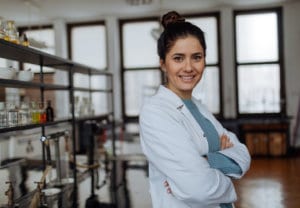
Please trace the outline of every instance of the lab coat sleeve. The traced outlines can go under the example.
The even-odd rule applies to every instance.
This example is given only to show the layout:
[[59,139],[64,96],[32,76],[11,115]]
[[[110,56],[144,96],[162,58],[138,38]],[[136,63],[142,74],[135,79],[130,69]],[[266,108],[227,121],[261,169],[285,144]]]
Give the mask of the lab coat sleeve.
[[251,160],[250,154],[249,153],[247,147],[238,140],[235,134],[231,132],[224,129],[224,135],[225,133],[228,137],[229,135],[230,140],[233,144],[233,147],[218,151],[221,153],[235,161],[240,167],[242,171],[241,174],[227,174],[230,176],[237,179],[241,178],[248,170],[250,166]]
[[151,163],[164,174],[170,186],[173,195],[178,199],[183,201],[192,208],[217,206],[221,203],[229,203],[236,200],[236,194],[231,179],[216,169],[210,168],[207,160],[202,157],[194,146],[189,134],[180,121],[176,116],[176,112],[172,111],[168,113],[158,107],[144,107],[140,115],[140,129],[142,149],[148,160]]
[[231,174],[227,174],[227,175],[237,179],[241,178],[248,170],[250,166],[251,160],[251,158],[248,150],[246,146],[239,141],[239,140],[233,132],[229,131],[223,127],[219,121],[208,111],[206,109],[202,109],[202,111],[211,121],[214,125],[218,132],[219,136],[223,134],[227,135],[230,139],[230,141],[233,143],[233,147],[218,151],[219,153],[223,154],[234,161],[238,164],[242,171],[240,174],[234,174],[236,173]]
[[242,172],[241,168],[240,167],[235,161],[228,157],[218,152],[209,152],[207,155],[207,159],[210,166],[211,167],[219,170],[226,175],[231,174],[241,174]]

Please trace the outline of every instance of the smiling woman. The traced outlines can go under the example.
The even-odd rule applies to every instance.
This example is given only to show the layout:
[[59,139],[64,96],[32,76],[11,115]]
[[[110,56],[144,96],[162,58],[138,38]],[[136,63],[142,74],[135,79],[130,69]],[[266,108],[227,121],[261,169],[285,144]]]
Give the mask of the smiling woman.
[[203,31],[198,27],[184,20],[177,12],[173,11],[163,16],[162,23],[165,29],[158,40],[158,53],[160,60],[160,65],[167,78],[167,84],[160,86],[157,92],[144,103],[140,115],[140,132],[142,149],[149,162],[149,174],[150,190],[153,208],[163,207],[182,208],[202,208],[206,207],[217,208],[231,208],[233,203],[236,199],[236,193],[231,178],[241,178],[249,168],[251,158],[248,151],[244,144],[240,143],[236,136],[224,128],[207,109],[201,102],[192,96],[192,92],[196,85],[200,82],[205,66],[206,45]]

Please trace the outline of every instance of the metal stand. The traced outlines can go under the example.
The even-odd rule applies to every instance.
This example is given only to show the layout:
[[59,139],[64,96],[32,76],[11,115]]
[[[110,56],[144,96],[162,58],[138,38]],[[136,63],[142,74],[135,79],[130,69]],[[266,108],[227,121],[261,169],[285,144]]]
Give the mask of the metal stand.
[[[95,121],[87,121],[84,123],[85,135],[86,139],[90,140],[89,141],[87,150],[88,152],[87,157],[88,155],[88,165],[92,168],[89,168],[90,175],[91,177],[91,194],[89,198],[86,201],[85,207],[88,208],[95,208],[100,207],[100,200],[99,202],[98,197],[95,193],[95,168],[91,167],[94,166],[95,160],[96,148],[95,135],[102,134],[103,130],[99,124]],[[98,171],[97,168],[96,171]]]

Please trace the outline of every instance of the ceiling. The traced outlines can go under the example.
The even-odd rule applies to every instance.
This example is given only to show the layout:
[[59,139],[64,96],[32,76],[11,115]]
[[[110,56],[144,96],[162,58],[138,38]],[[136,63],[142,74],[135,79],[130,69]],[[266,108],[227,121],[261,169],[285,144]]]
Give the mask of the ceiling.
[[139,16],[156,15],[160,15],[163,11],[176,10],[180,12],[185,12],[189,11],[194,12],[200,12],[204,10],[208,10],[227,6],[236,7],[259,6],[267,6],[285,2],[300,1],[298,0],[151,0],[131,0],[135,2],[142,1],[146,2],[148,1],[152,2],[146,5],[132,5],[127,2],[130,0],[0,0],[0,16],[6,19],[10,19],[15,20],[17,25],[27,25],[53,22],[56,19],[64,19],[67,21],[77,21],[92,20],[102,18],[105,16],[130,17]]

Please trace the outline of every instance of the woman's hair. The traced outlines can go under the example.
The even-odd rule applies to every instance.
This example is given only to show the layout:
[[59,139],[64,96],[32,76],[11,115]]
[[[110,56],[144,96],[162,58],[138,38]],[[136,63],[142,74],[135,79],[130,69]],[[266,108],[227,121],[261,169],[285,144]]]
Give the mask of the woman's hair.
[[205,40],[204,33],[200,28],[189,22],[186,22],[184,18],[175,11],[173,11],[166,13],[162,18],[161,23],[164,29],[158,40],[157,45],[158,54],[161,60],[165,60],[166,55],[169,51],[176,41],[177,39],[182,38],[189,36],[193,36],[197,38],[199,41],[204,50],[204,56],[205,54],[206,48],[206,44]]

